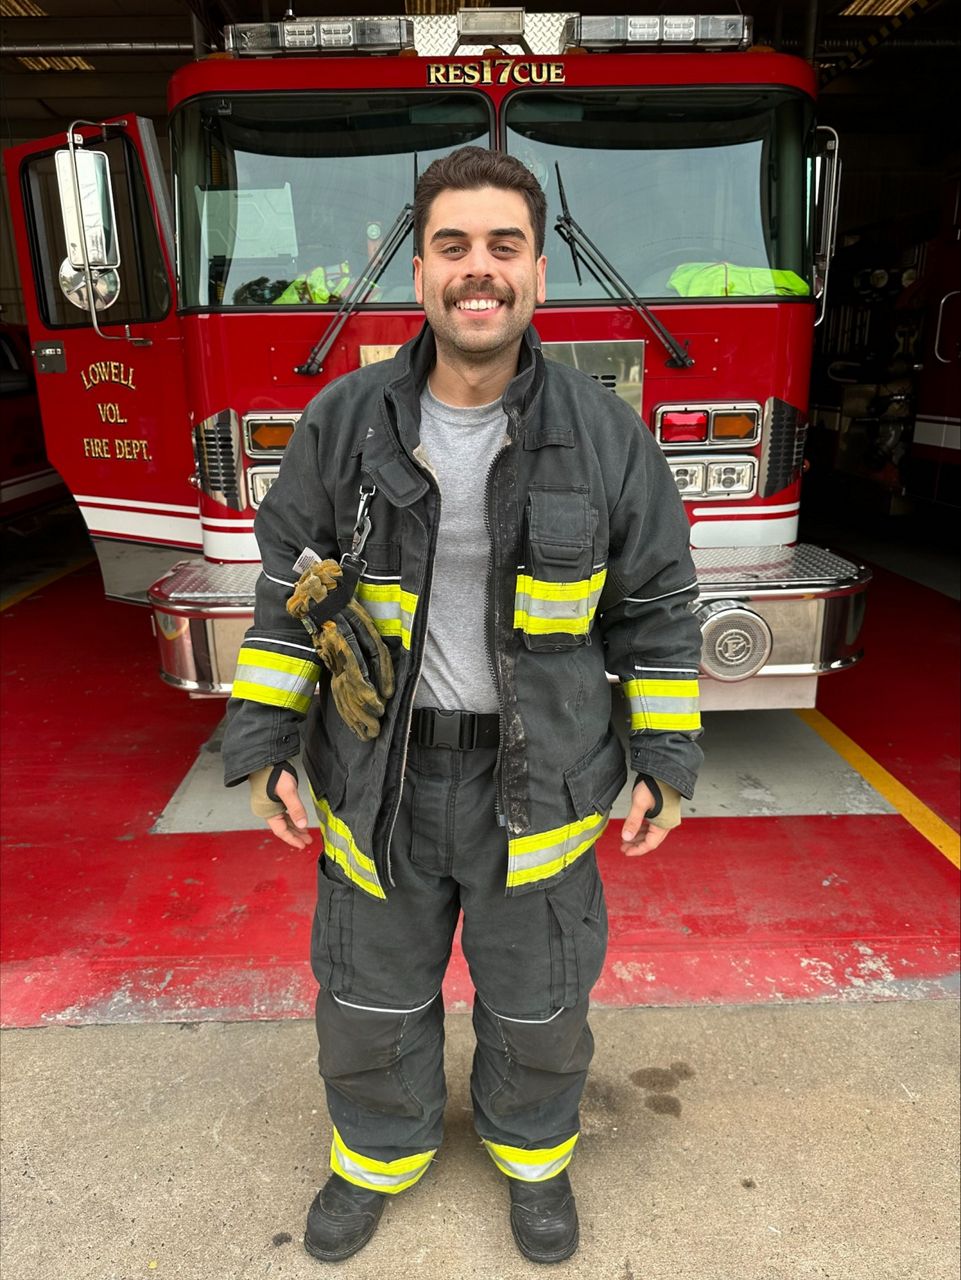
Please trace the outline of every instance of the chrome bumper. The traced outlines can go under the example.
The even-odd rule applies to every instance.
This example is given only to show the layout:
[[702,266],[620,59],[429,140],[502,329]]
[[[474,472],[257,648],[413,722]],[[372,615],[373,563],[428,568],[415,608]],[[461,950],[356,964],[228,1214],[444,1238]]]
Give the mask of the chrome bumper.
[[162,679],[195,695],[229,695],[242,641],[253,619],[255,585],[261,571],[260,564],[213,564],[198,559],[180,562],[149,588],[148,595],[160,656]]
[[[700,592],[695,612],[707,613],[703,669],[706,707],[812,705],[817,676],[852,665],[862,656],[860,637],[870,570],[816,546],[697,549],[693,551]],[[255,582],[260,574],[260,564],[216,565],[200,559],[180,562],[148,590],[164,680],[197,695],[229,695],[239,649],[253,616]]]
[[705,709],[814,705],[817,676],[853,665],[863,654],[860,639],[865,609],[865,591],[872,577],[870,570],[822,548],[801,544],[794,547],[763,547],[694,550],[693,555],[698,575],[700,595],[694,610],[702,624],[704,637],[702,698]]

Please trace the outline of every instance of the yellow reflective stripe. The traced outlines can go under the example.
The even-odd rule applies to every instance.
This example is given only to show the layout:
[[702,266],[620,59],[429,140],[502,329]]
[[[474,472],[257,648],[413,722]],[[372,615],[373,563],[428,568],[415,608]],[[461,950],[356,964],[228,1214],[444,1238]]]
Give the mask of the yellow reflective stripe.
[[702,725],[699,713],[655,713],[642,710],[631,714],[630,726],[632,730],[680,730],[685,731],[701,729]]
[[593,574],[590,579],[556,583],[534,578],[530,575],[517,574],[517,593],[529,595],[533,599],[556,601],[575,601],[589,598],[592,593],[601,589],[606,578],[606,569]]
[[513,625],[515,629],[525,631],[529,634],[547,634],[559,632],[574,634],[586,633],[589,629],[593,615],[582,615],[573,619],[545,618],[535,617],[524,611],[515,609]]
[[695,679],[687,680],[653,679],[634,679],[625,682],[623,687],[626,693],[631,696],[670,697],[687,698],[699,696],[699,682]]
[[574,1134],[571,1138],[553,1148],[531,1149],[522,1149],[484,1140],[484,1145],[497,1167],[508,1176],[521,1180],[533,1182],[542,1181],[555,1176],[564,1170],[570,1162],[579,1134]]
[[330,1166],[333,1171],[355,1185],[386,1194],[395,1194],[408,1188],[417,1182],[430,1165],[436,1149],[391,1161],[379,1161],[351,1150],[344,1142],[338,1130],[334,1127],[331,1147]]
[[604,814],[594,813],[585,818],[544,833],[509,839],[507,888],[515,887],[551,877],[560,873],[591,848],[602,835],[609,820]]
[[233,696],[270,705],[292,709],[305,714],[309,708],[311,697],[321,669],[316,661],[295,658],[271,651],[247,647],[242,647],[239,653],[232,689]]
[[565,634],[585,634],[589,631],[606,576],[606,568],[592,574],[592,578],[568,582],[548,582],[523,573],[517,575],[513,627],[530,635]]
[[375,898],[385,899],[386,895],[381,885],[374,861],[359,848],[349,827],[344,821],[334,815],[326,798],[318,798],[311,787],[311,791],[325,844],[325,855],[333,861],[354,884]]
[[693,731],[702,728],[698,709],[699,683],[697,679],[684,679],[642,678],[625,681],[624,686],[630,705],[630,726],[632,731],[655,730]]
[[311,698],[308,694],[297,694],[246,681],[235,680],[232,685],[232,697],[294,710],[305,714],[309,710]]
[[404,590],[399,583],[374,583],[361,579],[357,586],[356,595],[368,610],[381,636],[400,638],[403,647],[409,650],[411,643],[411,632],[419,597],[414,593]]

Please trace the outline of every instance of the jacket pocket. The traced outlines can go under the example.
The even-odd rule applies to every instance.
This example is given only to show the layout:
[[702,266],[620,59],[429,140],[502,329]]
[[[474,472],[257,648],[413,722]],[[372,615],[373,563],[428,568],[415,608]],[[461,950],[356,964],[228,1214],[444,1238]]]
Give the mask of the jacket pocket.
[[332,875],[329,861],[326,855],[320,855],[317,866],[317,899],[311,934],[311,965],[314,976],[320,986],[327,990],[346,994],[350,991],[353,971],[352,958],[353,938],[352,933],[353,891],[346,883]]
[[627,779],[628,774],[624,747],[615,732],[611,732],[589,753],[564,773],[565,781],[574,810],[579,818],[584,818],[595,812],[604,814],[608,812]]
[[525,564],[517,576],[514,623],[528,649],[535,652],[559,652],[588,643],[591,625],[605,576],[603,569],[595,570],[594,555],[595,514],[590,504],[587,489],[530,489],[525,516]]

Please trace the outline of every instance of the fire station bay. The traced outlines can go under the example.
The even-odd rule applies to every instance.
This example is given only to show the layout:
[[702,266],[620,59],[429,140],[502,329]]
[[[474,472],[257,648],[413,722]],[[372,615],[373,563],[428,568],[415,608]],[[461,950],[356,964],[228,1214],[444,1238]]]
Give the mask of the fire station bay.
[[[526,1280],[547,1260],[576,1280],[954,1280],[958,1273],[959,467],[961,460],[960,0],[747,0],[712,14],[686,4],[560,12],[427,0],[310,8],[268,0],[0,0],[4,185],[0,293],[2,611],[2,1271],[11,1280],[244,1280],[336,1274],[364,1278]],[[376,1204],[356,1257],[317,1246],[318,1188],[337,1184],[348,1205]],[[523,1224],[569,1178],[573,1246],[538,1257]],[[482,419],[498,433],[487,462],[461,444]],[[497,177],[452,179],[463,147]]]

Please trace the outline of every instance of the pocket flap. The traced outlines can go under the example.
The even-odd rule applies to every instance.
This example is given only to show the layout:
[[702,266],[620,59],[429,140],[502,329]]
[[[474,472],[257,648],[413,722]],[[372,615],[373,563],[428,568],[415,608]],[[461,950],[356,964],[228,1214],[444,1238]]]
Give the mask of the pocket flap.
[[587,492],[572,490],[545,490],[531,489],[528,498],[528,522],[527,529],[531,560],[530,568],[534,576],[542,579],[566,581],[590,575],[593,546],[593,520]]
[[594,812],[607,812],[627,779],[626,752],[620,740],[612,730],[601,744],[580,761],[565,772],[565,779],[577,817],[585,817]]

